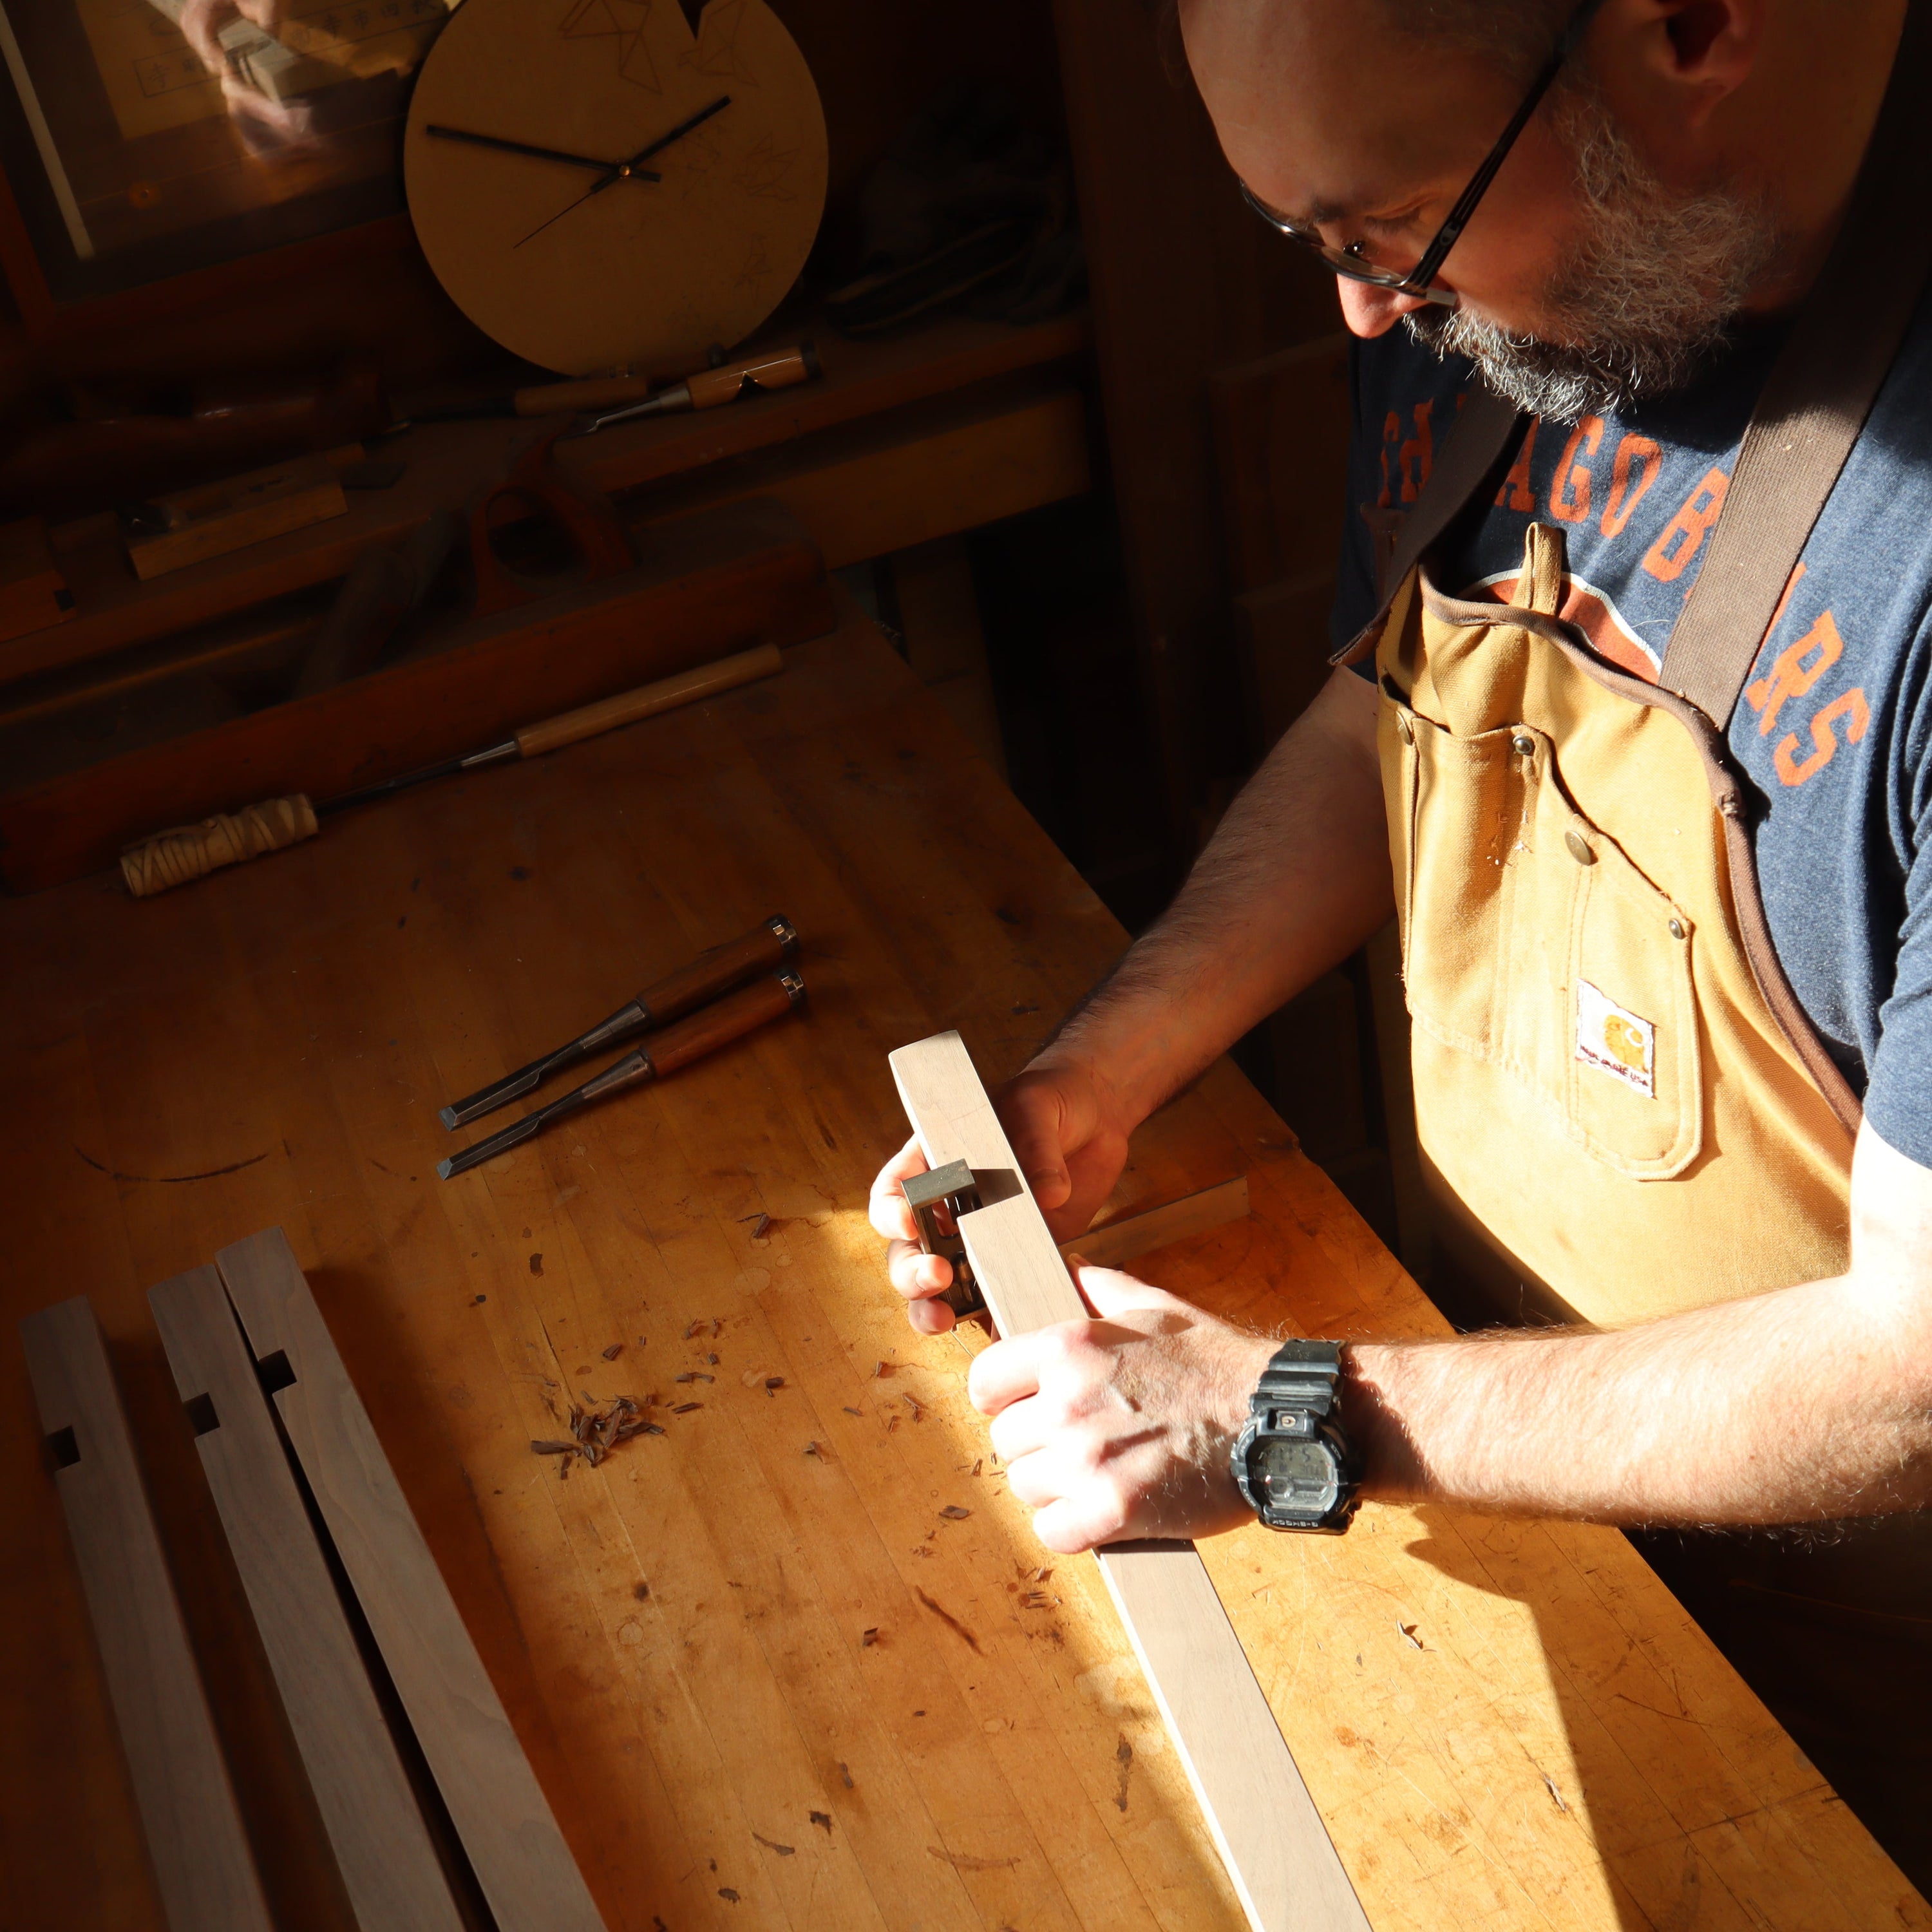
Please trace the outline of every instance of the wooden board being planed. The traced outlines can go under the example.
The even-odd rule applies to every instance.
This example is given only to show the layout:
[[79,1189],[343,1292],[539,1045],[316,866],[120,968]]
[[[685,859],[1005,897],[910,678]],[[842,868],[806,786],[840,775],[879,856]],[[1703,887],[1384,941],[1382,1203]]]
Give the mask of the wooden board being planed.
[[[1187,1543],[1140,1542],[1098,1552],[1102,1574],[1254,1932],[1368,1932],[1368,1922],[1194,1546]],[[988,1204],[958,1221],[976,1280],[1001,1334],[1015,1335],[1082,1317],[1086,1310],[1013,1154],[962,1040],[956,1031],[900,1048],[890,1057],[902,1099],[931,1167],[964,1160],[973,1169]]]

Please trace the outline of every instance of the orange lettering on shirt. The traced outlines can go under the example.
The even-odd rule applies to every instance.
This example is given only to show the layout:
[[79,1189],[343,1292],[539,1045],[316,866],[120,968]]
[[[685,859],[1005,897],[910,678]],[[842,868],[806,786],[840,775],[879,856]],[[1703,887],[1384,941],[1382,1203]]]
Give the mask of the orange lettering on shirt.
[[1800,742],[1796,733],[1788,735],[1775,749],[1773,762],[1781,782],[1789,788],[1802,785],[1831,762],[1839,746],[1834,725],[1840,717],[1847,719],[1846,741],[1856,745],[1865,735],[1870,721],[1868,706],[1862,689],[1855,688],[1844,693],[1819,712],[1810,722],[1814,751],[1802,761],[1795,758]]
[[[1660,477],[1664,463],[1661,448],[1655,442],[1633,432],[1626,434],[1620,442],[1613,461],[1612,493],[1600,525],[1603,536],[1612,540],[1622,536],[1640,502]],[[1634,466],[1640,470],[1634,484],[1631,473]]]
[[1704,540],[1720,518],[1730,479],[1721,469],[1712,469],[1646,556],[1644,567],[1658,581],[1667,583],[1676,580],[1700,552]]
[[1390,448],[1402,441],[1402,429],[1400,415],[1390,411],[1385,420],[1380,458],[1382,487],[1377,506],[1384,508],[1393,508],[1394,500],[1390,466]]
[[1574,430],[1556,467],[1552,482],[1550,506],[1552,514],[1560,520],[1574,524],[1587,521],[1592,507],[1592,472],[1578,455],[1594,456],[1600,448],[1606,427],[1601,417],[1589,416],[1582,419]]
[[1760,716],[1760,736],[1769,735],[1786,701],[1806,694],[1843,655],[1844,645],[1831,610],[1824,612],[1811,629],[1778,656],[1768,673],[1747,687],[1745,698]]
[[1517,459],[1506,478],[1496,500],[1496,507],[1525,513],[1534,512],[1537,500],[1531,484],[1534,446],[1540,419],[1532,420],[1526,434]]
[[1432,400],[1416,404],[1414,412],[1415,435],[1402,443],[1398,454],[1397,469],[1401,480],[1400,499],[1403,503],[1414,503],[1427,482],[1432,467]]

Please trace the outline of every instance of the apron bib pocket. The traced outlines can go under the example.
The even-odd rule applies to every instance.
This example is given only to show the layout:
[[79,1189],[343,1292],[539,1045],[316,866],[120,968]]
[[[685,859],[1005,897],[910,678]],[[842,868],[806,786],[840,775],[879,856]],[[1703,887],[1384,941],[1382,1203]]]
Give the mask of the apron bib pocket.
[[1704,1107],[1690,921],[1565,794],[1547,734],[1520,724],[1462,737],[1391,699],[1387,716],[1400,764],[1399,837],[1406,844],[1402,910],[1408,1004],[1415,1024],[1447,1046],[1503,1068],[1596,1160],[1633,1180],[1665,1180],[1682,1172],[1701,1150]]

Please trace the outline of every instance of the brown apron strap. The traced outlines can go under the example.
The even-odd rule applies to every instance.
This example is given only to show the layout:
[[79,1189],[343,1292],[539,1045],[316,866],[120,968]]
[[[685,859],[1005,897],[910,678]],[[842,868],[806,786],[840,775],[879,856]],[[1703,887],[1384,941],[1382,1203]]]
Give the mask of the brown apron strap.
[[1670,640],[1660,682],[1694,703],[1724,730],[1804,550],[1897,356],[1932,269],[1932,223],[1926,212],[1932,184],[1932,145],[1924,136],[1924,104],[1932,83],[1932,4],[1911,7],[1879,122],[1859,177],[1850,215],[1769,379],[1747,434],[1708,555]]
[[1494,476],[1526,424],[1527,419],[1476,380],[1472,382],[1464,404],[1414,506],[1402,518],[1391,549],[1378,570],[1378,608],[1376,617],[1330,662],[1351,664],[1372,650],[1400,587],[1412,571]]

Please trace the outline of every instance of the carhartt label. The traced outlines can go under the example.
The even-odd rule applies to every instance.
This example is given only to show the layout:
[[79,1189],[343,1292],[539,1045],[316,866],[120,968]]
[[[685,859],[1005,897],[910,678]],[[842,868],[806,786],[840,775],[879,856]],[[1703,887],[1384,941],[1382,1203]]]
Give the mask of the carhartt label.
[[1620,1006],[1589,982],[1578,980],[1575,1057],[1579,1061],[1624,1082],[1647,1098],[1654,1098],[1655,1029],[1654,1024]]

